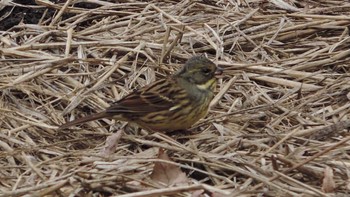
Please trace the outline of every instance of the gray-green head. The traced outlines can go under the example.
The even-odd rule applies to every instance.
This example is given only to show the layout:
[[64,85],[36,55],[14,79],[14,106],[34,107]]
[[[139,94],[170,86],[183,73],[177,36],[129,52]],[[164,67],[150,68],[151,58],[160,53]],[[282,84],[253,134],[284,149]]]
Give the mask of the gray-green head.
[[221,74],[223,70],[219,67],[218,67],[211,61],[201,54],[200,56],[195,56],[189,59],[182,68],[174,75],[176,75],[188,81],[197,85],[200,85],[205,84],[209,81],[214,78],[216,74]]

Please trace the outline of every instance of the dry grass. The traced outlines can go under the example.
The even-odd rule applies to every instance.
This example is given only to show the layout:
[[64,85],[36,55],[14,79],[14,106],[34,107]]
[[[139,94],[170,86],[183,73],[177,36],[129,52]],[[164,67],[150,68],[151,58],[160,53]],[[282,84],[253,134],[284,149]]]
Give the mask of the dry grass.
[[[140,1],[127,1],[121,4],[95,0],[86,1],[102,6],[94,9],[78,8],[69,1],[65,4],[51,4],[47,1],[37,0],[37,4],[58,10],[55,16],[36,25],[20,24],[0,34],[0,47],[1,130],[0,137],[0,196],[20,196],[26,194],[37,196],[51,195],[106,196],[112,195],[139,196],[171,195],[186,196],[201,188],[218,196],[225,194],[229,196],[326,196],[332,194],[348,196],[350,188],[350,137],[346,129],[350,124],[349,28],[350,22],[350,4],[345,1],[306,1],[293,6],[290,2],[286,6],[281,0],[269,1],[230,1],[165,1],[161,3],[148,3]],[[57,131],[57,126],[67,120],[100,111],[132,90],[171,73],[194,54],[206,53],[210,59],[225,69],[225,76],[219,82],[217,89],[219,93],[208,116],[186,133],[166,134],[126,131],[115,151],[107,156],[100,153],[108,136],[126,125],[109,119],[83,124],[80,129]],[[186,185],[163,188],[153,185],[149,179],[159,146],[165,149],[171,157],[194,182],[190,185]],[[333,170],[335,187],[329,191],[325,191],[324,171],[328,166]],[[136,180],[142,180],[142,187],[129,184]]]

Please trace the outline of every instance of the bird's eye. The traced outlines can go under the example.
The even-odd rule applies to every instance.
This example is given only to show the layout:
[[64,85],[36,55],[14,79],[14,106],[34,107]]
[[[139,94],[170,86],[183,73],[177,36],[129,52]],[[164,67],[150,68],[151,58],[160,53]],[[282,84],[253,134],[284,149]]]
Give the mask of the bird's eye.
[[207,75],[211,73],[211,70],[207,68],[203,68],[201,69],[202,73],[205,73],[203,74]]

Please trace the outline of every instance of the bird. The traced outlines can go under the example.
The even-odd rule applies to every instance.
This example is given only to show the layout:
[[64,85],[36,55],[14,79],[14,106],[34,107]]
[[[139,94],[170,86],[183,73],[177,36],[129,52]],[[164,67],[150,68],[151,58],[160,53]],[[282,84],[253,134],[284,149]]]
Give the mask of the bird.
[[217,76],[223,74],[223,69],[217,66],[210,60],[203,55],[199,55],[189,58],[181,68],[173,74],[163,79],[158,80],[130,93],[119,100],[113,103],[103,111],[98,113],[93,114],[62,124],[58,129],[65,129],[75,125],[81,124],[90,121],[107,118],[134,123],[143,129],[150,131],[161,132],[168,132],[180,130],[186,130],[199,120],[207,115],[210,103],[214,96],[214,91],[217,81]]

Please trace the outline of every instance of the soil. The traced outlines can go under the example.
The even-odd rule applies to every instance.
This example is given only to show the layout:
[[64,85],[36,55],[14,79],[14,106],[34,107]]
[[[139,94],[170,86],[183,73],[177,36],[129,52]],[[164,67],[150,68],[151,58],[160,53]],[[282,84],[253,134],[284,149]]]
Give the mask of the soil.
[[[17,25],[21,23],[28,24],[37,24],[48,19],[53,16],[58,11],[55,9],[49,8],[36,4],[35,0],[13,0],[10,6],[6,6],[0,10],[0,31],[6,31]],[[73,6],[77,7],[92,9],[100,6],[99,5],[88,3],[79,3]],[[63,0],[51,0],[51,2],[57,4],[62,4],[66,2]],[[70,14],[63,14],[63,19],[72,15]]]

